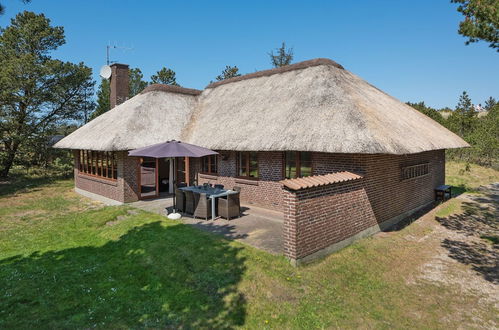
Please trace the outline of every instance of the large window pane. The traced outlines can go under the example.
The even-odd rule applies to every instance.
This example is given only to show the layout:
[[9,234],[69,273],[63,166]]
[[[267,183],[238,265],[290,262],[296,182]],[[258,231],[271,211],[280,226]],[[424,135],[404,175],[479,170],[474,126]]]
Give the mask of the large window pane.
[[296,178],[297,174],[296,169],[296,152],[292,152],[288,151],[285,154],[285,178]]
[[248,153],[243,152],[239,153],[239,175],[242,176],[248,176],[248,170],[247,166],[248,161],[247,154]]
[[209,169],[209,173],[215,174],[216,172],[217,174],[217,155],[211,155],[213,156],[209,156],[210,164],[209,163],[210,168]]
[[289,179],[301,177],[312,176],[312,154],[309,152],[302,152],[286,151],[285,154],[285,159],[284,176]]
[[311,153],[309,152],[301,152],[300,155],[300,177],[312,176],[312,160]]
[[249,176],[253,178],[258,178],[258,153],[256,152],[250,152],[249,171]]

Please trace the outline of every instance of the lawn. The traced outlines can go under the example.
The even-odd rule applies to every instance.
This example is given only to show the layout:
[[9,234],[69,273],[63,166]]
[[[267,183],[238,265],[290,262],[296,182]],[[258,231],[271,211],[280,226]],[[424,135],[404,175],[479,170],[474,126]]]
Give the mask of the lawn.
[[[482,294],[426,279],[418,275],[441,245],[431,237],[440,225],[432,214],[398,231],[384,233],[361,241],[311,265],[294,268],[284,259],[162,217],[125,206],[106,207],[74,194],[72,180],[21,180],[0,186],[0,328],[136,328],[143,327],[166,328],[321,328],[325,327],[350,328],[455,328],[497,325],[497,312],[492,301],[484,300]],[[457,210],[448,209],[449,215]]]

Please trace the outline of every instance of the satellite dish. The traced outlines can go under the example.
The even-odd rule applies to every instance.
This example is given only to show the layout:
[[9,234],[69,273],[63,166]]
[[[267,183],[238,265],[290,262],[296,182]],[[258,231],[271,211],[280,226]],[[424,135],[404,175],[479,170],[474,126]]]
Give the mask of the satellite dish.
[[104,79],[109,79],[111,77],[112,71],[110,66],[109,65],[105,65],[101,67],[100,72],[100,76]]

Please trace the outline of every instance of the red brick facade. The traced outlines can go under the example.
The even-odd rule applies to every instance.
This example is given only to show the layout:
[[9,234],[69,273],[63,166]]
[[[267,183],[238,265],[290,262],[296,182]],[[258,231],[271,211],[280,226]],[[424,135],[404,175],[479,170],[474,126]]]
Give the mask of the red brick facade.
[[[350,243],[355,236],[367,236],[379,230],[379,225],[390,223],[410,211],[434,201],[434,188],[444,183],[445,171],[445,154],[442,150],[402,156],[388,155],[355,155],[318,153],[313,156],[314,174],[324,174],[336,171],[352,171],[363,174],[364,179],[295,191],[284,189],[284,254],[293,261],[298,263],[342,247]],[[402,180],[402,167],[428,162],[430,170],[428,174],[416,178]]]
[[[253,204],[264,207],[277,210],[282,210],[283,201],[282,190],[282,184],[278,182],[282,180],[283,170],[283,154],[280,152],[258,152],[259,176],[259,180],[252,180],[237,178],[237,165],[236,152],[232,151],[220,151],[220,155],[218,158],[218,175],[212,175],[198,174],[198,182],[201,184],[205,183],[222,184],[227,188],[231,189],[235,186],[241,187],[241,202],[248,204]],[[200,160],[196,160],[193,164],[198,164],[192,170],[200,169]]]
[[363,186],[363,179],[353,181],[306,189],[296,191],[284,190],[284,251],[286,256],[294,261],[310,255],[352,236],[377,224],[377,222],[366,192]]
[[[242,179],[237,177],[237,153],[233,151],[219,151],[217,174],[200,174],[201,159],[190,159],[190,182],[220,184],[231,190],[235,185],[241,187],[241,199],[243,203],[284,211],[283,234],[285,238],[284,250],[286,256],[293,260],[298,261],[318,253],[358,235],[370,234],[377,225],[394,219],[434,200],[434,188],[444,183],[445,169],[445,154],[444,149],[407,155],[395,155],[377,154],[373,155],[316,153],[312,154],[313,175],[318,175],[341,171],[348,171],[360,174],[364,177],[358,180],[295,191],[284,189],[282,184],[284,159],[282,152],[258,152],[259,180]],[[79,174],[76,163],[75,174],[76,187],[121,202],[129,202],[138,200],[138,159],[126,156],[126,152],[118,152],[118,179],[114,181]],[[402,180],[402,168],[423,163],[429,163],[429,173],[412,179]]]
[[120,202],[130,202],[138,200],[138,178],[137,174],[138,164],[138,158],[128,157],[126,152],[117,152],[117,180],[114,180],[102,178],[79,173],[78,168],[79,157],[75,151],[75,166],[74,171],[75,187],[91,193],[97,194],[110,199]]

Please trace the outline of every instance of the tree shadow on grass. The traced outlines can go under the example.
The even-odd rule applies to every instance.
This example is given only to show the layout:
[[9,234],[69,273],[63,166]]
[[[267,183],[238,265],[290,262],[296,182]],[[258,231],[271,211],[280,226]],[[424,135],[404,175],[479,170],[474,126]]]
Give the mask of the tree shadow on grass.
[[445,239],[441,245],[448,250],[450,257],[466,265],[471,265],[473,270],[484,277],[488,281],[497,284],[499,283],[499,244],[497,244],[499,237],[499,204],[496,192],[490,192],[483,195],[475,196],[469,196],[470,201],[463,202],[461,205],[463,212],[458,214],[452,214],[446,217],[436,217],[436,220],[443,226],[450,230],[455,231],[469,238],[467,239],[456,240]]
[[101,246],[80,247],[45,253],[34,253],[28,257],[16,256],[0,261],[0,328],[24,328],[44,326],[49,328],[130,327],[181,328],[231,328],[244,325],[246,304],[244,295],[238,292],[237,286],[245,270],[245,258],[240,256],[240,248],[231,246],[228,241],[198,231],[185,225],[164,226],[159,221],[132,229],[115,241],[111,241]]
[[36,188],[39,188],[52,183],[58,180],[64,179],[68,179],[69,177],[65,175],[41,176],[33,176],[19,173],[6,178],[0,178],[0,197],[25,192],[32,191]]
[[446,239],[442,242],[442,246],[448,249],[450,257],[466,265],[471,265],[473,270],[482,275],[486,280],[495,284],[499,284],[499,250],[496,245],[491,247],[487,244],[476,242],[466,242],[455,240]]

